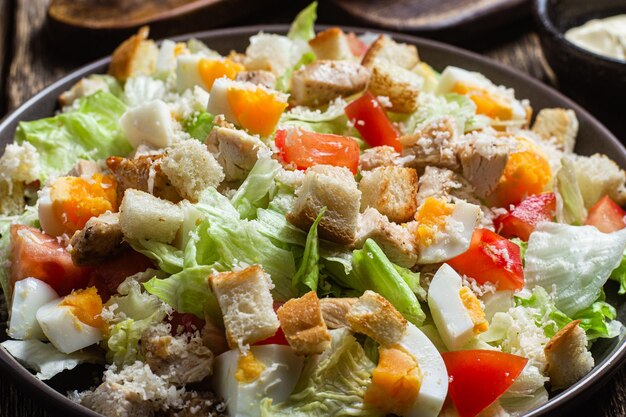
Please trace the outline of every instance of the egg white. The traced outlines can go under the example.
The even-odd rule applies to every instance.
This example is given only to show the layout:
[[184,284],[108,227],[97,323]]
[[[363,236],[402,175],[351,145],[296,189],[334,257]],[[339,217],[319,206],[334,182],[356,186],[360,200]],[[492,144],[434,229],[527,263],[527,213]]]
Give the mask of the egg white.
[[36,314],[39,308],[48,303],[58,298],[56,291],[46,283],[36,278],[30,277],[16,282],[13,291],[10,322],[8,331],[8,335],[13,338],[21,340],[30,339],[34,339],[45,340],[46,338],[36,318]]

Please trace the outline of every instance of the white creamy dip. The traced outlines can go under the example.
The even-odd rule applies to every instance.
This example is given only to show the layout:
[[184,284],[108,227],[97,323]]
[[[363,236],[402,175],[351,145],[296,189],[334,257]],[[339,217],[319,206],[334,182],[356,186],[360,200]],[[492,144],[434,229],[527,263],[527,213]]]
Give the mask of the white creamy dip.
[[626,14],[622,14],[602,19],[593,19],[580,26],[569,29],[565,34],[566,39],[580,47],[604,56],[626,61]]

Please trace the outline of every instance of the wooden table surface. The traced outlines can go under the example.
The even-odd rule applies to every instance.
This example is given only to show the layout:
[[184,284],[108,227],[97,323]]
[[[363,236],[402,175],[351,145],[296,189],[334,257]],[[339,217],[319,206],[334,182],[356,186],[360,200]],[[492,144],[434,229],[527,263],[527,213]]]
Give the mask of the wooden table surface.
[[[0,0],[0,116],[14,109],[35,93],[75,68],[89,61],[81,50],[75,50],[70,41],[65,48],[66,53],[61,57],[58,49],[50,47],[48,33],[43,30],[46,22],[46,6],[50,0]],[[496,37],[489,33],[472,38],[464,37],[464,41],[460,42],[453,38],[448,40],[510,65],[547,83],[551,83],[552,78],[543,58],[531,19],[527,14],[499,30]],[[626,416],[626,368],[622,368],[601,390],[578,407],[571,415],[597,417]],[[48,411],[45,406],[31,400],[29,393],[17,388],[8,376],[0,375],[0,417],[52,417],[56,414]],[[278,9],[274,8],[264,13],[235,18],[230,25],[289,22],[305,2],[288,2]],[[318,22],[328,24],[358,24],[329,4],[323,3],[320,8]]]

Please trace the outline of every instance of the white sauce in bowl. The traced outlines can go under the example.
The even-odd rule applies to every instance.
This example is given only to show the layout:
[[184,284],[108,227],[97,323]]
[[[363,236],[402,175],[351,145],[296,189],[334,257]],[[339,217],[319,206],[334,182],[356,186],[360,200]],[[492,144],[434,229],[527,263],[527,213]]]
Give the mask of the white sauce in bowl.
[[626,14],[622,14],[602,19],[593,19],[580,26],[569,29],[565,34],[567,40],[582,48],[600,55],[624,61],[626,61]]

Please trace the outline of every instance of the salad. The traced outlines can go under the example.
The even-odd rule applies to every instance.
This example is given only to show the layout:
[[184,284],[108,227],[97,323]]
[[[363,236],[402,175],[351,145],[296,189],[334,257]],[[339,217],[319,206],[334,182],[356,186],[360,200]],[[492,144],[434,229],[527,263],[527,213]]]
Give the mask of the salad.
[[146,27],[116,48],[106,75],[89,75],[59,97],[61,110],[51,118],[22,122],[0,160],[0,279],[10,315],[4,348],[43,381],[86,362],[105,366],[101,378],[90,390],[69,392],[70,399],[106,416],[461,416],[520,415],[548,401],[550,393],[570,387],[594,367],[590,347],[600,338],[616,338],[623,332],[614,307],[605,301],[605,291],[626,292],[625,173],[606,155],[581,156],[573,153],[579,124],[573,110],[532,108],[521,92],[497,85],[481,74],[452,66],[434,69],[421,59],[415,46],[396,42],[387,35],[345,33],[337,27],[314,33],[315,2],[299,13],[286,36],[261,32],[251,37],[246,51],[220,55],[199,41],[153,43]]

